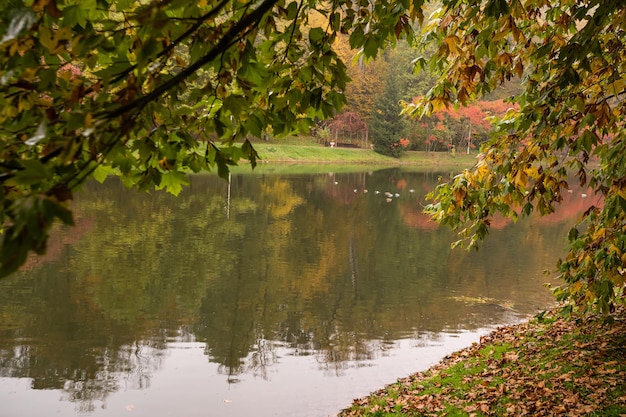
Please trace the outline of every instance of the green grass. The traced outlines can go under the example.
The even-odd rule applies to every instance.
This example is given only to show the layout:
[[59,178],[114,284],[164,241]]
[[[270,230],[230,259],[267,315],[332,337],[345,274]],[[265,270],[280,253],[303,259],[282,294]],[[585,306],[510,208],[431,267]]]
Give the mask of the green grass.
[[357,399],[350,408],[343,410],[340,416],[474,416],[563,415],[618,416],[626,414],[626,321],[623,307],[618,321],[610,326],[602,325],[600,320],[589,318],[581,320],[558,318],[552,313],[543,319],[501,329],[471,347],[452,355],[430,370],[402,379],[363,399]]
[[476,161],[476,155],[454,154],[443,152],[433,152],[429,153],[412,151],[406,153],[400,158],[395,158],[382,155],[368,149],[340,148],[332,148],[314,144],[307,144],[301,145],[277,142],[265,143],[267,142],[253,144],[261,158],[259,164],[296,163],[329,164],[342,165],[367,165],[375,167],[403,166],[434,167],[452,168],[459,167],[471,167]]

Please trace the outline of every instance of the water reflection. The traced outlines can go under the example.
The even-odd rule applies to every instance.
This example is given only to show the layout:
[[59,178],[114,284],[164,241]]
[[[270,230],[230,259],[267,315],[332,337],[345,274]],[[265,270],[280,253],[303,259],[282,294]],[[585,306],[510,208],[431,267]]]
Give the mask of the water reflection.
[[[543,270],[552,267],[562,247],[562,236],[585,205],[575,192],[556,216],[517,224],[498,223],[481,252],[448,251],[452,233],[435,228],[420,212],[424,196],[434,185],[439,173],[412,173],[396,169],[346,174],[291,175],[234,175],[230,186],[213,176],[194,177],[191,185],[178,199],[163,193],[141,194],[126,191],[117,181],[88,185],[75,201],[76,227],[57,231],[44,258],[31,258],[24,271],[0,282],[0,378],[29,378],[32,390],[60,390],[63,400],[77,405],[77,412],[95,413],[112,393],[131,390],[157,392],[151,380],[168,372],[162,364],[175,352],[203,352],[205,360],[215,365],[214,373],[232,385],[272,380],[304,363],[314,362],[317,370],[327,377],[345,377],[355,367],[376,365],[403,340],[431,346],[455,333],[507,322],[545,307],[552,299],[543,286]],[[126,411],[138,412],[131,403]]]

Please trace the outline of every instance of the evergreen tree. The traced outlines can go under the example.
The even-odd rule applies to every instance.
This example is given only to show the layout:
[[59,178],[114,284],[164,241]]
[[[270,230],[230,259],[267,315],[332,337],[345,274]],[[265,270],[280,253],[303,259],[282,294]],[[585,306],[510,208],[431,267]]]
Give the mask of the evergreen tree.
[[375,98],[373,112],[370,120],[369,132],[375,151],[381,154],[395,157],[399,157],[405,149],[400,143],[400,139],[406,134],[407,127],[407,123],[404,117],[400,115],[401,109],[400,102],[401,98],[401,88],[398,76],[395,71],[389,71],[385,81],[382,93]]

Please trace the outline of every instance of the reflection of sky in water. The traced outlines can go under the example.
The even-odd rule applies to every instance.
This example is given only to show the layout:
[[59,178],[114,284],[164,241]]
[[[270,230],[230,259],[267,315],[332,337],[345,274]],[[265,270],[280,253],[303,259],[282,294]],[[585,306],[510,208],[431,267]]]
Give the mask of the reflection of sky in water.
[[[207,361],[204,343],[171,343],[150,379],[149,389],[138,390],[137,384],[125,385],[128,375],[119,374],[120,389],[100,401],[95,402],[89,416],[149,416],[154,417],[177,416],[266,416],[315,417],[331,415],[349,405],[351,401],[413,372],[426,369],[447,355],[478,340],[487,330],[483,329],[476,332],[463,332],[451,334],[425,335],[423,339],[406,339],[390,343],[372,341],[387,345],[385,351],[378,351],[374,359],[341,363],[341,369],[331,369],[314,354],[307,355],[295,354],[293,349],[280,346],[274,348],[274,362],[269,364],[263,376],[248,374],[237,375],[237,383],[229,383],[229,376],[219,372],[219,365]],[[2,417],[36,417],[77,415],[77,404],[63,400],[64,394],[57,390],[30,390],[30,380],[23,378],[0,378],[0,410]],[[251,361],[250,355],[244,362]]]

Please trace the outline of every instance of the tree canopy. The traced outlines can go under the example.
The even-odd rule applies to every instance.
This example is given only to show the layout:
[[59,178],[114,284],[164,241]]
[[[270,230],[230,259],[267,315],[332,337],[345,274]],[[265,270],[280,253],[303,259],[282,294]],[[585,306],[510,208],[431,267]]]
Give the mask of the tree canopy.
[[227,177],[228,167],[243,158],[255,165],[258,156],[246,136],[260,136],[268,131],[276,135],[309,128],[315,118],[329,117],[345,103],[346,67],[331,47],[338,34],[348,34],[350,46],[369,59],[398,38],[412,35],[411,22],[422,18],[421,1],[369,1],[209,0],[190,1],[180,0],[7,0],[0,11],[0,195],[3,230],[0,248],[0,276],[5,276],[23,265],[29,251],[44,253],[50,227],[56,219],[71,225],[73,221],[68,203],[73,193],[87,178],[118,174],[126,185],[141,189],[164,188],[176,194],[186,182],[185,173],[215,170]]
[[420,117],[450,106],[463,105],[490,94],[510,79],[522,78],[521,91],[510,98],[511,109],[499,120],[476,165],[435,190],[428,211],[439,222],[459,228],[462,239],[475,246],[485,236],[496,213],[516,219],[534,212],[551,213],[575,183],[594,189],[589,208],[569,234],[569,251],[557,265],[565,285],[556,291],[559,299],[573,299],[579,306],[609,312],[614,302],[622,299],[626,259],[626,173],[625,152],[626,12],[621,0],[441,0],[428,22],[423,23],[424,0],[343,1],[253,0],[247,1],[185,0],[8,0],[0,12],[0,194],[3,231],[0,249],[0,275],[7,275],[21,266],[30,250],[43,253],[52,221],[73,222],[67,201],[86,178],[118,174],[126,185],[141,189],[164,188],[176,194],[186,182],[185,173],[213,170],[226,177],[229,166],[244,158],[254,165],[258,157],[247,136],[278,135],[309,128],[315,118],[331,117],[344,103],[348,69],[333,47],[336,38],[346,35],[350,47],[370,59],[402,37],[413,40],[413,22],[422,24],[420,42],[429,54],[416,62],[441,76],[418,104],[406,105],[407,114]]
[[439,46],[436,54],[431,60],[422,60],[421,64],[442,74],[437,84],[419,104],[407,107],[407,112],[418,116],[455,104],[465,104],[476,96],[483,96],[513,77],[522,77],[522,91],[511,99],[511,110],[495,124],[494,135],[484,147],[476,165],[435,190],[427,210],[438,222],[458,228],[463,242],[475,245],[487,234],[490,223],[497,213],[516,219],[534,212],[551,213],[575,183],[594,190],[588,209],[568,234],[568,253],[558,262],[558,272],[565,285],[555,290],[558,300],[571,300],[583,310],[596,309],[609,314],[615,302],[623,301],[624,278],[626,261],[626,147],[625,115],[626,61],[623,53],[626,41],[626,9],[620,0],[528,0],[523,2],[502,0],[453,0],[444,2],[424,28],[422,42]]

